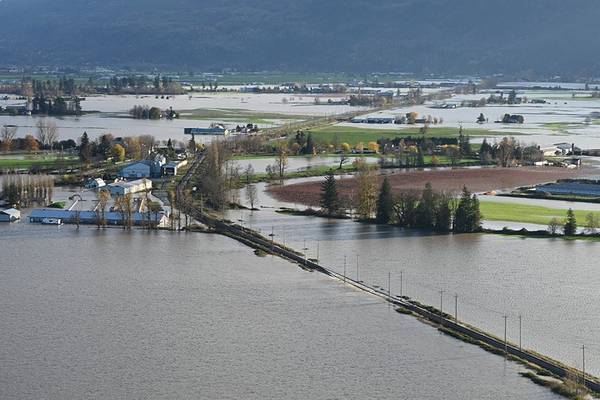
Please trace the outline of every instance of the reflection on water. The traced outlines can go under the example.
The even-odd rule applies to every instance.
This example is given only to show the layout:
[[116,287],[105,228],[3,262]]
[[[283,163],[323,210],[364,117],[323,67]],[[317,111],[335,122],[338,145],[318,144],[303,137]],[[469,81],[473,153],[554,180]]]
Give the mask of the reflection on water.
[[0,399],[130,398],[168,399],[177,398],[228,399],[324,399],[328,398],[385,399],[409,398],[442,399],[484,398],[495,399],[559,399],[549,391],[517,375],[520,366],[449,337],[411,317],[397,314],[384,303],[340,284],[323,275],[306,272],[278,258],[256,258],[250,250],[226,238],[213,235],[136,232],[129,234],[115,228],[100,232],[90,228],[50,227],[23,223],[0,226],[0,240],[5,244],[0,262],[0,303],[2,307],[0,354]]
[[600,275],[596,261],[600,256],[600,247],[593,242],[552,239],[526,239],[496,235],[443,235],[439,236],[396,228],[362,224],[346,220],[332,220],[282,215],[268,209],[252,213],[236,211],[230,218],[242,218],[246,225],[270,233],[273,228],[277,240],[284,241],[295,249],[302,249],[306,243],[308,257],[318,258],[326,265],[343,274],[344,255],[348,261],[348,273],[354,278],[356,273],[356,256],[359,257],[360,279],[371,284],[387,287],[388,272],[392,272],[392,288],[399,294],[401,270],[403,277],[403,293],[435,306],[440,305],[440,290],[444,290],[444,302],[451,312],[454,308],[454,295],[458,294],[459,314],[465,321],[502,336],[504,331],[504,314],[508,315],[508,334],[510,340],[518,342],[518,316],[523,315],[523,345],[560,359],[574,366],[581,366],[581,344],[592,347],[586,366],[591,373],[600,375],[600,342],[597,335],[600,325],[596,317],[600,312]]

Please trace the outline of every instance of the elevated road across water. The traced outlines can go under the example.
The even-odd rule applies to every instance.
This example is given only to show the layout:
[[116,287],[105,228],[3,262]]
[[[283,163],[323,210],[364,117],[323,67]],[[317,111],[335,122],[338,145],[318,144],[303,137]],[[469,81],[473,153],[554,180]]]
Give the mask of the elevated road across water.
[[253,248],[275,255],[299,264],[303,268],[320,272],[341,281],[345,284],[380,298],[395,306],[409,311],[429,321],[439,325],[439,328],[452,334],[457,334],[484,345],[498,353],[502,353],[516,358],[548,371],[561,378],[581,377],[583,384],[593,392],[600,393],[600,383],[599,379],[575,368],[566,365],[558,361],[518,346],[453,318],[432,307],[425,306],[413,301],[406,297],[396,297],[382,289],[369,286],[362,282],[349,278],[313,261],[307,259],[305,255],[263,236],[259,233],[230,222],[226,222],[218,217],[205,212],[182,200],[184,191],[195,172],[200,167],[206,155],[200,152],[177,187],[177,204],[180,209],[192,217],[216,232],[230,237]]

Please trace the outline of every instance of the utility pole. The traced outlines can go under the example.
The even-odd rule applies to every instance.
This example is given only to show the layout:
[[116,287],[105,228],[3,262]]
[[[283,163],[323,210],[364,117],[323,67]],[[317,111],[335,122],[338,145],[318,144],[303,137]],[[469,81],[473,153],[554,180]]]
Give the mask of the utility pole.
[[519,350],[522,351],[522,317],[523,316],[519,315]]
[[403,272],[401,269],[400,274],[400,296],[403,297]]
[[317,264],[319,263],[319,259],[320,259],[319,255],[320,249],[319,251],[320,245],[320,241],[317,241],[317,254],[316,258],[317,260]]
[[348,256],[344,255],[344,272],[343,276],[344,280],[344,284],[346,281],[346,269],[347,261],[347,257]]
[[440,325],[443,326],[443,298],[444,290],[441,290],[439,291],[440,295]]
[[454,320],[455,318],[455,323],[458,323],[457,313],[458,299],[458,294],[456,294],[454,295],[455,305],[455,313]]
[[306,267],[307,264],[307,252],[308,248],[306,246],[306,239],[304,239],[304,245],[303,249],[304,255],[304,263]]
[[504,345],[505,357],[507,357],[507,320],[508,316],[506,315],[504,315]]
[[584,389],[586,386],[586,382],[585,363],[585,345],[582,345],[582,367],[583,379],[583,383]]

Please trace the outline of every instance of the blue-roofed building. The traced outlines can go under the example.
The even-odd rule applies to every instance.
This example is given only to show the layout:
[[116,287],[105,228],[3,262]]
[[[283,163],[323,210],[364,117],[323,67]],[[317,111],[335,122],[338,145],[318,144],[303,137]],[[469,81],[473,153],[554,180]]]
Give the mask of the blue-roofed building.
[[[86,211],[66,210],[45,208],[43,209],[33,209],[28,219],[32,223],[40,223],[45,219],[50,218],[59,219],[66,224],[97,224],[98,218],[98,214],[93,211]],[[163,227],[167,226],[168,218],[164,212],[154,212],[146,213],[134,212],[132,215],[132,225],[139,226],[143,226],[149,224],[156,227]],[[113,211],[104,212],[104,217],[107,225],[123,225],[124,221],[123,215],[119,212]]]

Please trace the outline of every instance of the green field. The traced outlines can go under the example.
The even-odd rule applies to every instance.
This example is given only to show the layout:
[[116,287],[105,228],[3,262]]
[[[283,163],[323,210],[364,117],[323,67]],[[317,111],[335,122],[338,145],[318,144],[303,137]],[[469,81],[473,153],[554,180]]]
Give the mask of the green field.
[[74,165],[79,165],[79,158],[72,156],[67,157],[47,156],[35,156],[26,156],[22,158],[9,158],[0,156],[0,169],[27,169],[35,167],[42,168],[52,168],[57,166]]
[[[543,225],[547,225],[552,218],[557,218],[561,221],[565,219],[567,210],[550,208],[546,207],[511,203],[507,203],[488,201],[481,201],[480,206],[481,212],[485,220],[496,221],[519,222]],[[574,211],[578,224],[582,227],[585,223],[585,217],[592,211],[578,210]],[[593,212],[598,217],[600,217],[600,212]]]
[[[381,138],[393,139],[399,137],[417,136],[431,137],[458,138],[458,128],[436,127],[430,127],[425,135],[421,135],[419,127],[415,127],[399,129],[380,129],[351,127],[336,125],[330,125],[328,126],[314,128],[309,130],[317,140],[326,143],[332,143],[337,135],[337,140],[341,143],[345,142],[351,145],[355,145],[360,142],[366,144],[371,141],[375,142]],[[482,129],[472,129],[462,131],[471,137],[498,137],[509,136],[509,134],[502,132],[498,132]],[[510,136],[515,136],[515,133],[510,133]]]

